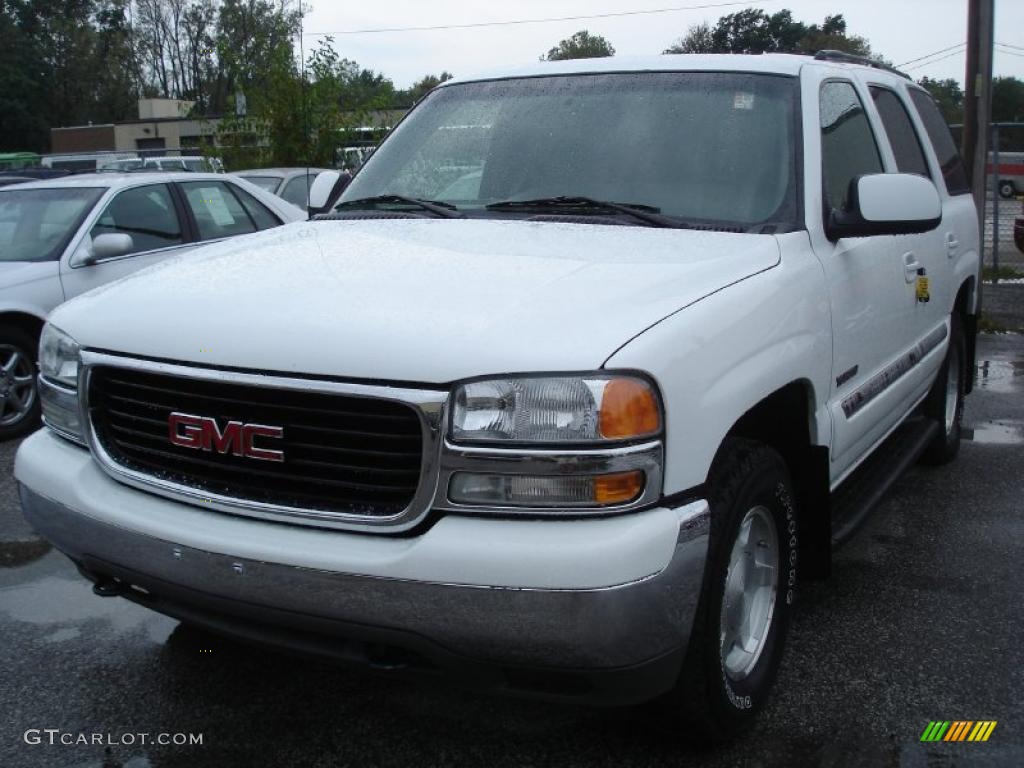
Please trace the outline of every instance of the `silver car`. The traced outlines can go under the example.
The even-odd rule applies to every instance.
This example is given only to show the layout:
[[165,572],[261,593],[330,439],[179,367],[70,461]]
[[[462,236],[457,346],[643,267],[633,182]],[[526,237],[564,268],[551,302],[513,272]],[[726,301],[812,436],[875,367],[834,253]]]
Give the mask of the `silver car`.
[[318,174],[329,169],[319,168],[292,168],[280,167],[274,168],[253,169],[238,171],[233,174],[250,182],[300,208],[304,209],[308,206],[309,189]]
[[63,301],[202,243],[250,233],[306,218],[305,212],[245,181],[220,174],[186,172],[176,173],[159,172],[126,174],[104,173],[78,175],[48,180],[31,181],[0,189],[0,441],[31,431],[38,422],[40,408],[35,389],[35,365],[38,336],[47,315]]

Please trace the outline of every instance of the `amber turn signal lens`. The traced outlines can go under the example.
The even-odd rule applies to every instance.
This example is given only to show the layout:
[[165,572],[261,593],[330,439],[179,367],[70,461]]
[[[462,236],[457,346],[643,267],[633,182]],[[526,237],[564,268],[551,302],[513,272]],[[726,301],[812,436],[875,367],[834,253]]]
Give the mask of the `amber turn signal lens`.
[[599,427],[601,436],[607,439],[627,439],[656,434],[661,429],[660,414],[656,395],[650,386],[641,380],[630,378],[619,378],[610,380],[604,390],[599,417]]
[[594,478],[594,502],[599,505],[605,505],[626,503],[635,500],[641,493],[644,486],[644,474],[641,470],[600,476]]

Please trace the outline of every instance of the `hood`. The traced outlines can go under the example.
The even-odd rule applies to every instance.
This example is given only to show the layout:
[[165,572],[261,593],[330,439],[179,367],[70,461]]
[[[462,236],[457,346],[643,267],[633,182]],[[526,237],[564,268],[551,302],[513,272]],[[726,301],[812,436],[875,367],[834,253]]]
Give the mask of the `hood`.
[[51,319],[86,347],[216,366],[406,382],[443,383],[470,376],[508,372],[592,370],[600,367],[617,348],[666,316],[718,290],[779,263],[779,249],[772,236],[618,226],[487,220],[400,219],[301,222],[185,253],[64,304]]

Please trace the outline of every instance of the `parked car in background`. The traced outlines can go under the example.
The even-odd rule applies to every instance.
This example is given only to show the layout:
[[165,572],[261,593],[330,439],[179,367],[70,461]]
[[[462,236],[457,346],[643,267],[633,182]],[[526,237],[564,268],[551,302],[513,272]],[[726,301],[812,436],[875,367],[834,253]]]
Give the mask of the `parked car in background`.
[[143,158],[139,157],[133,157],[129,158],[120,158],[97,162],[97,170],[108,172],[123,172],[141,170],[145,162]]
[[246,181],[208,173],[81,174],[53,180],[30,181],[0,190],[0,440],[26,433],[37,424],[40,410],[35,388],[35,365],[39,331],[51,310],[67,299],[201,244],[305,219],[303,212]]
[[32,152],[6,152],[0,154],[0,171],[17,170],[25,168],[38,167],[40,160],[40,155]]
[[0,175],[0,188],[29,181],[30,179],[18,176],[14,176]]
[[105,152],[85,153],[51,154],[42,156],[39,163],[43,168],[66,171],[81,172],[93,171],[107,163],[120,159],[137,157],[136,152],[117,152],[103,151]]
[[224,173],[223,162],[218,158],[209,158],[202,156],[166,156],[145,158],[141,168],[148,170],[180,171],[203,172]]
[[[1024,194],[1024,152],[1000,152],[998,172],[999,176],[997,188],[1000,196],[1007,199]],[[991,178],[994,171],[993,159],[995,155],[990,152],[986,170],[989,181],[989,188],[991,188]]]
[[309,190],[318,174],[330,169],[320,168],[294,168],[281,167],[236,171],[234,175],[241,177],[274,194],[302,209],[306,210],[309,198]]

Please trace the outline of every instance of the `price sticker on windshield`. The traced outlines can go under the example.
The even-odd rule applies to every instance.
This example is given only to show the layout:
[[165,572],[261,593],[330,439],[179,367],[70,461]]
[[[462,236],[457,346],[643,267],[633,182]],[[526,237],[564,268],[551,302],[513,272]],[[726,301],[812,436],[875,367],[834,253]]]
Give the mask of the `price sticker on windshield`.
[[754,106],[754,94],[750,92],[735,92],[734,97],[733,108],[737,110],[752,110]]

